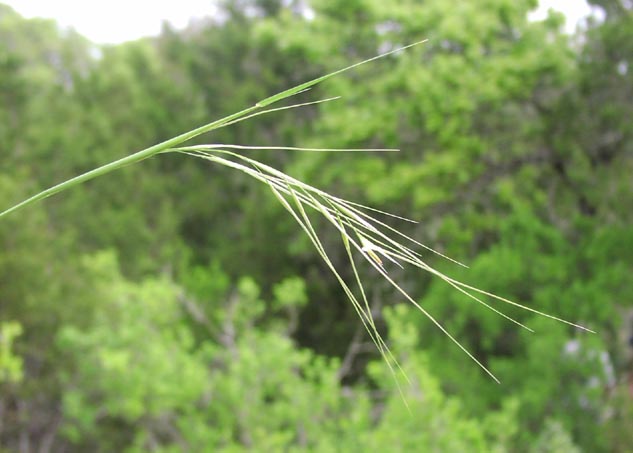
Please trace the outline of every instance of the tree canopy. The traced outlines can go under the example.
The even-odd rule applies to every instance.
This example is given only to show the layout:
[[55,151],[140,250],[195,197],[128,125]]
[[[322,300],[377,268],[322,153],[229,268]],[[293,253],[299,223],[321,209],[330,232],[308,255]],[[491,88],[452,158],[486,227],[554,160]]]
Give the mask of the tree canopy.
[[[408,377],[390,371],[339,286],[306,237],[271,193],[238,172],[180,155],[158,155],[0,219],[0,451],[302,451],[627,452],[633,442],[633,160],[633,11],[630,0],[591,0],[604,14],[569,35],[563,31],[563,16],[552,12],[544,21],[527,20],[535,0],[422,1],[370,0],[223,0],[221,18],[201,20],[180,31],[166,25],[159,36],[102,48],[48,20],[24,18],[0,4],[0,211],[56,183],[243,108],[286,88],[425,37],[427,43],[357,68],[299,95],[299,102],[340,95],[341,100],[259,117],[194,139],[195,143],[332,148],[399,148],[399,153],[294,153],[286,151],[247,151],[260,160],[335,195],[418,221],[415,225],[385,216],[385,223],[469,266],[464,268],[422,249],[424,259],[447,275],[533,308],[593,329],[595,336],[515,308],[507,313],[536,332],[523,330],[428,274],[389,266],[389,273],[502,381],[499,386],[366,264],[359,264],[377,326]],[[315,225],[344,279],[355,279],[338,232],[324,223]]]

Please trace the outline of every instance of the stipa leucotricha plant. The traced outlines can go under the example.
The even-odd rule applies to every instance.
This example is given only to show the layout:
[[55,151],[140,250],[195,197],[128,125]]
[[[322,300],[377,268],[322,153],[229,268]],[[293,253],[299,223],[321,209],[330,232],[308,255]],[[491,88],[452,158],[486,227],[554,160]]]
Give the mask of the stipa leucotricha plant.
[[[493,378],[497,381],[496,377],[461,344],[426,310],[399,285],[388,273],[385,266],[386,262],[400,266],[409,265],[431,273],[478,303],[524,328],[531,330],[483,300],[480,296],[486,296],[497,300],[582,329],[588,329],[511,301],[453,279],[430,266],[423,260],[421,255],[405,244],[413,244],[438,253],[379,220],[374,209],[339,198],[295,179],[280,171],[236,151],[262,148],[233,145],[206,145],[183,147],[183,143],[202,134],[264,114],[330,101],[337,98],[273,108],[266,107],[302,92],[331,77],[360,65],[386,56],[420,43],[415,44],[391,51],[305,83],[265,99],[251,107],[190,131],[121,159],[110,163],[52,187],[0,213],[1,217],[37,201],[122,167],[162,153],[182,153],[238,170],[266,184],[282,205],[296,221],[307,235],[322,259],[331,270],[353,305],[368,333],[392,370],[397,363],[376,327],[355,259],[359,255],[369,263],[390,285],[419,310],[442,332]],[[355,281],[351,284],[345,280],[328,255],[310,219],[309,212],[321,214],[339,232]],[[277,149],[311,151],[395,151],[391,150],[349,150],[267,147],[266,149]]]

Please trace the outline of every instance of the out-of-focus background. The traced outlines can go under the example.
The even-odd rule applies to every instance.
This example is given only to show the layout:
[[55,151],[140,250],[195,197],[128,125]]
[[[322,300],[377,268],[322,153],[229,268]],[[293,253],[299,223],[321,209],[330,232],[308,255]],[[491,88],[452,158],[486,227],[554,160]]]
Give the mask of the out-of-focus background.
[[[201,138],[196,142],[350,148],[400,148],[399,154],[256,152],[255,157],[335,195],[420,221],[415,224],[380,218],[419,241],[471,266],[467,270],[420,249],[424,259],[452,277],[595,330],[595,335],[498,303],[493,304],[537,331],[532,335],[421,271],[387,266],[390,274],[503,382],[499,386],[367,264],[359,266],[378,326],[410,380],[398,386],[341,289],[294,221],[265,186],[237,172],[185,156],[158,156],[16,212],[0,220],[0,451],[240,451],[631,452],[633,436],[633,3],[629,0],[556,1],[557,12],[532,0],[226,0],[173,3],[174,12],[149,2],[26,2],[0,7],[0,210],[62,180],[241,109],[281,90],[397,46],[428,38],[428,43],[348,72],[297,98],[304,101],[341,94],[341,101],[258,117]],[[321,221],[314,224],[344,277],[354,281],[339,234]]]

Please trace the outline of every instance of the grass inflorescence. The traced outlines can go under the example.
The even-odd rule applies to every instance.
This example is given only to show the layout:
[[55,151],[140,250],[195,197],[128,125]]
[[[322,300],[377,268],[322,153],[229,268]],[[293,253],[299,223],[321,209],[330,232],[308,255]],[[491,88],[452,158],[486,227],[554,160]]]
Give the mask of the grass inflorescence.
[[[328,79],[358,66],[425,42],[421,41],[355,64],[271,96],[246,109],[195,129],[63,182],[3,211],[0,218],[42,199],[123,167],[162,153],[177,153],[198,158],[243,172],[266,185],[309,238],[317,252],[332,272],[356,311],[369,335],[392,371],[399,366],[385,341],[378,332],[355,257],[363,258],[398,292],[421,312],[471,359],[498,383],[497,378],[472,354],[435,318],[400,286],[389,274],[385,267],[386,262],[399,266],[410,265],[430,273],[486,308],[527,330],[532,330],[483,300],[483,296],[589,331],[583,327],[455,280],[427,264],[412,247],[421,247],[463,266],[459,263],[422,244],[379,219],[377,214],[391,215],[405,221],[409,220],[343,199],[309,185],[240,152],[259,149],[315,152],[370,151],[398,151],[389,149],[335,149],[282,147],[265,147],[217,144],[192,146],[182,146],[185,142],[202,134],[265,114],[331,101],[335,98],[271,108],[267,107],[303,92]],[[354,278],[352,283],[346,281],[330,259],[310,218],[315,212],[321,215],[339,232]]]

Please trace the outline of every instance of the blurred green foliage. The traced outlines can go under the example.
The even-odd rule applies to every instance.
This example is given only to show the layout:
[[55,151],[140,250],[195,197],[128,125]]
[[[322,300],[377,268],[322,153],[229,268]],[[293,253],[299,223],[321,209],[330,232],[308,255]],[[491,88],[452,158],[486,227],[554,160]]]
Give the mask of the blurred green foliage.
[[[427,274],[389,267],[389,273],[503,381],[496,385],[418,311],[406,305],[368,265],[360,265],[376,321],[410,381],[391,372],[370,341],[350,304],[307,240],[271,194],[242,175],[183,156],[158,156],[2,219],[0,223],[0,449],[10,451],[291,451],[628,452],[633,444],[633,278],[633,10],[625,0],[591,0],[605,14],[571,36],[563,34],[561,15],[527,21],[536,1],[223,0],[223,19],[198,22],[185,30],[164,29],[160,36],[101,48],[47,20],[26,20],[0,4],[0,210],[50,185],[244,107],[291,86],[383,51],[428,37],[429,43],[362,67],[299,96],[300,100],[342,94],[341,101],[263,117],[220,130],[198,142],[349,148],[399,147],[401,153],[353,154],[254,152],[256,157],[330,193],[420,221],[414,225],[387,218],[383,221],[471,267],[464,269],[429,254],[428,261],[452,277],[598,331],[589,335],[512,307],[494,305],[537,331],[529,334]],[[336,231],[317,225],[333,262],[352,280]]]

